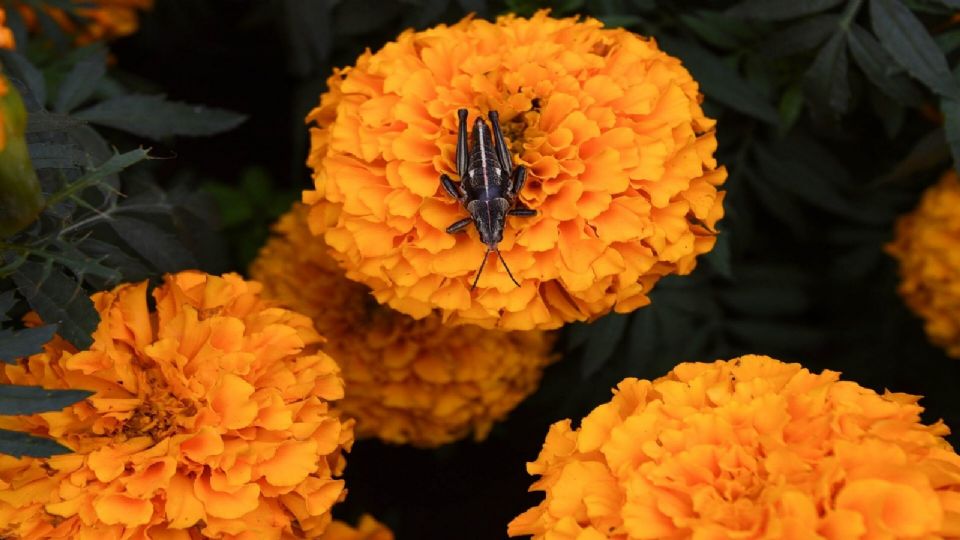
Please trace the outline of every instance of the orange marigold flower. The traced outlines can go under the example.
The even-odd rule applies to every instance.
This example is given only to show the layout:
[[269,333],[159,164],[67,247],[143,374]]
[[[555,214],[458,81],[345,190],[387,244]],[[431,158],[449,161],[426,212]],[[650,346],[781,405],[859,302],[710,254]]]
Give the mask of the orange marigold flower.
[[13,49],[15,46],[14,36],[10,28],[6,24],[6,12],[4,8],[0,8],[0,48],[5,49]]
[[[96,41],[108,41],[136,33],[139,23],[139,11],[152,9],[155,0],[72,0],[78,5],[73,11],[81,20],[72,17],[63,10],[52,6],[46,6],[45,10],[59,25],[65,32],[75,35],[77,44],[83,45]],[[28,28],[32,30],[38,27],[37,16],[32,7],[22,3],[16,4]]]
[[337,520],[333,521],[319,540],[394,540],[394,535],[390,529],[385,525],[379,522],[368,514],[364,514],[361,518],[356,528],[352,527],[347,523]]
[[921,408],[915,396],[888,392],[882,395],[840,378],[838,372],[817,373],[767,357],[750,355],[725,362],[680,364],[669,374],[654,381],[627,378],[619,384],[611,401],[595,408],[575,430],[568,419],[552,425],[538,459],[527,466],[528,473],[542,476],[531,488],[546,493],[545,501],[514,519],[507,528],[510,536],[531,535],[536,539],[621,540],[673,538],[724,539],[960,538],[960,458],[943,438],[950,430],[940,422],[930,426],[920,424]]
[[342,398],[343,385],[336,362],[315,348],[323,340],[306,316],[266,304],[259,295],[260,285],[231,274],[216,278],[196,271],[170,275],[153,292],[156,308],[149,308],[146,283],[126,284],[92,297],[101,318],[90,349],[79,351],[57,337],[42,352],[1,370],[0,382],[55,388],[84,388],[97,394],[62,411],[23,417],[0,417],[0,427],[49,436],[77,452],[45,459],[0,457],[0,536],[26,539],[59,538],[100,540],[107,538],[195,539],[317,538],[331,521],[330,507],[345,496],[343,479],[336,479],[346,465],[342,453],[353,443],[352,421],[342,421],[330,409],[330,402]]
[[[308,162],[314,171],[315,191],[304,192],[304,202],[311,204],[310,225],[315,234],[322,233],[350,278],[371,286],[378,301],[419,319],[439,308],[446,322],[509,329],[556,328],[569,321],[593,319],[613,310],[624,314],[649,303],[648,293],[661,276],[692,272],[696,256],[710,250],[715,242],[714,225],[723,216],[721,186],[727,175],[713,157],[717,144],[713,120],[704,116],[698,85],[678,60],[661,51],[655,42],[621,29],[605,29],[597,19],[552,19],[543,11],[528,19],[507,15],[492,22],[468,18],[452,26],[443,25],[421,32],[407,31],[375,53],[365,52],[354,66],[336,71],[328,81],[329,90],[306,119],[311,125],[312,146]],[[458,108],[468,108],[471,120],[492,110],[498,110],[511,153],[530,173],[519,200],[540,213],[534,218],[509,218],[500,251],[522,287],[516,288],[500,264],[491,261],[475,292],[469,290],[485,249],[473,228],[465,235],[447,235],[445,228],[468,214],[440,188],[440,173],[455,175]]]
[[955,171],[951,169],[941,177],[940,181],[925,192],[919,205],[914,211],[900,218],[897,222],[894,241],[885,247],[899,262],[901,281],[898,290],[908,306],[925,321],[925,330],[930,340],[947,351],[951,357],[960,358],[960,250],[960,215],[957,211],[960,206],[960,179]]
[[318,330],[328,338],[324,349],[339,360],[346,383],[346,397],[335,405],[348,416],[357,419],[357,436],[375,436],[390,442],[435,447],[472,434],[478,440],[485,438],[491,428],[537,388],[544,367],[554,359],[550,354],[554,335],[544,331],[503,332],[471,326],[447,327],[436,313],[418,321],[374,302],[366,286],[348,280],[327,252],[322,239],[312,236],[306,222],[307,209],[300,205],[281,219],[275,228],[277,235],[269,241],[251,267],[251,275],[264,285],[264,295],[313,318]]

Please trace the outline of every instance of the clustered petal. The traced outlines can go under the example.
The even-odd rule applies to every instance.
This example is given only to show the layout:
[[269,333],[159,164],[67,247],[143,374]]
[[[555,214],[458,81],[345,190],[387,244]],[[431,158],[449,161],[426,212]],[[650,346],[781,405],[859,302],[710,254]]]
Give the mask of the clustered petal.
[[945,349],[951,357],[960,358],[960,212],[960,179],[952,168],[942,176],[939,182],[925,192],[919,205],[914,211],[900,218],[897,222],[894,241],[886,248],[899,262],[901,280],[899,290],[907,305],[918,315],[924,319],[926,332],[932,342]]
[[357,436],[375,436],[389,442],[428,446],[440,445],[471,435],[477,440],[485,438],[494,422],[501,420],[538,386],[544,367],[554,359],[550,353],[554,335],[545,331],[503,332],[471,326],[447,327],[436,314],[417,320],[375,302],[366,286],[348,280],[327,251],[322,239],[312,235],[307,224],[307,208],[299,205],[281,219],[275,228],[276,235],[266,244],[251,268],[251,275],[264,284],[264,295],[313,318],[318,330],[328,339],[324,349],[340,361],[347,394],[335,406],[357,422]]
[[[712,157],[717,145],[714,120],[704,117],[698,85],[679,61],[658,49],[656,42],[621,29],[605,29],[597,19],[555,19],[542,12],[529,19],[508,15],[491,22],[471,18],[419,32],[407,31],[375,53],[366,51],[353,66],[334,72],[318,107],[310,113],[312,145],[308,163],[314,170],[315,191],[304,192],[304,201],[312,206],[310,225],[315,234],[321,233],[350,278],[370,285],[378,301],[419,319],[438,309],[448,324],[468,323],[506,329],[556,328],[568,321],[591,320],[612,310],[625,313],[649,303],[648,293],[661,276],[692,272],[697,255],[710,251],[715,242],[715,223],[723,216],[721,186],[727,173]],[[449,235],[444,229],[468,213],[440,187],[439,174],[456,175],[457,111],[468,108],[470,120],[496,109],[514,160],[530,170],[519,200],[540,213],[535,218],[509,217],[499,251],[522,287],[516,287],[493,256],[474,293],[469,288],[486,249],[471,226],[467,234]]]
[[368,514],[364,514],[359,521],[357,527],[353,527],[342,521],[336,520],[332,522],[323,535],[319,540],[394,540],[394,535],[389,528]]
[[330,402],[342,397],[343,385],[336,362],[315,348],[322,339],[306,316],[268,305],[259,297],[260,286],[230,273],[219,278],[195,271],[170,275],[153,292],[155,310],[148,306],[147,283],[125,284],[92,297],[101,318],[90,349],[78,351],[59,337],[46,345],[43,352],[2,368],[0,382],[54,388],[80,388],[97,392],[91,397],[61,411],[16,417],[0,417],[0,427],[51,437],[76,452],[44,459],[0,457],[0,536],[26,539],[55,538],[73,539],[134,538],[173,539],[224,538],[317,538],[331,522],[330,507],[345,496],[344,481],[336,478],[346,465],[342,454],[353,443],[352,421],[342,421],[330,409]]
[[675,538],[722,539],[960,538],[960,458],[943,437],[950,432],[944,424],[922,425],[916,396],[888,392],[882,395],[840,378],[837,372],[812,373],[797,364],[788,364],[763,356],[745,356],[729,361],[679,364],[670,374],[652,382],[630,378],[619,383],[612,400],[594,409],[575,430],[568,419],[551,426],[540,456],[526,468],[539,477],[531,489],[546,492],[545,501],[514,519],[509,526],[510,536],[531,535],[536,539],[619,540]]
[[[84,45],[96,41],[107,41],[127,36],[135,33],[139,25],[139,11],[152,9],[155,0],[72,0],[76,7],[72,10],[76,17],[70,15],[62,9],[48,5],[43,7],[47,14],[66,32],[76,36],[77,45]],[[37,15],[31,5],[17,1],[16,5],[28,28],[33,29],[38,27]]]

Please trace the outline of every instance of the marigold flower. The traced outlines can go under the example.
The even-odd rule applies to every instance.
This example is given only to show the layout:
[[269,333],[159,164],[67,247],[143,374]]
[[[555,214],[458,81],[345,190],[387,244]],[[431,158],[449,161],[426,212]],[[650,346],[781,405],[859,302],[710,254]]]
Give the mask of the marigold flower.
[[938,183],[926,190],[917,209],[897,220],[894,241],[885,247],[898,261],[901,280],[899,290],[907,305],[924,320],[926,333],[933,343],[945,349],[949,356],[960,359],[960,250],[960,215],[957,211],[960,206],[960,179],[952,168],[943,175]]
[[6,12],[4,8],[0,8],[0,48],[5,49],[13,49],[15,46],[15,42],[13,33],[10,28],[6,24]]
[[[512,329],[555,328],[568,321],[592,319],[613,310],[624,314],[649,303],[649,290],[663,275],[693,271],[696,256],[710,250],[715,242],[715,223],[723,216],[721,186],[727,175],[713,157],[717,144],[713,120],[704,116],[697,84],[678,60],[659,50],[656,43],[621,29],[605,29],[597,19],[552,19],[543,11],[528,19],[506,14],[494,23],[470,18],[420,32],[407,31],[375,53],[366,51],[354,66],[335,71],[317,108],[310,113],[312,145],[308,163],[314,170],[315,191],[304,192],[304,201],[312,206],[310,225],[315,234],[322,233],[350,278],[371,286],[378,301],[419,319],[439,308],[446,322]],[[468,108],[471,120],[496,109],[515,160],[529,168],[529,176],[519,200],[540,213],[534,218],[509,218],[500,250],[521,287],[516,288],[499,263],[491,261],[474,294],[469,289],[485,250],[472,227],[466,235],[447,235],[445,228],[468,214],[440,188],[440,173],[455,175],[457,108]]]
[[788,539],[923,538],[960,537],[960,458],[942,437],[950,432],[942,421],[930,426],[922,425],[916,396],[887,392],[881,396],[828,370],[816,375],[796,364],[787,364],[768,357],[750,355],[725,362],[680,364],[669,374],[652,382],[629,378],[619,384],[611,401],[595,408],[575,430],[568,419],[552,425],[538,459],[528,464],[528,473],[541,476],[530,489],[546,492],[545,501],[514,519],[508,526],[510,536],[531,535],[537,539],[658,539],[662,538],[737,539],[783,538]]
[[375,436],[390,442],[428,447],[444,444],[472,434],[476,440],[484,439],[492,427],[537,388],[544,367],[554,359],[550,354],[553,337],[548,331],[502,332],[472,326],[446,327],[435,313],[419,321],[374,302],[365,286],[348,280],[327,252],[321,238],[313,237],[306,222],[307,209],[300,205],[281,218],[275,229],[277,236],[272,237],[252,265],[250,274],[264,285],[264,295],[313,318],[319,332],[328,337],[324,350],[339,360],[346,385],[346,396],[335,406],[357,421],[357,436]]
[[364,514],[361,518],[356,528],[352,527],[347,523],[337,520],[333,521],[319,540],[394,540],[394,535],[390,529],[385,525],[379,522],[368,514]]
[[317,538],[331,521],[330,507],[345,495],[343,479],[336,479],[346,465],[342,453],[353,443],[352,421],[342,421],[330,409],[330,402],[343,396],[343,385],[336,362],[315,347],[323,340],[306,316],[266,304],[259,296],[260,285],[231,274],[216,278],[196,271],[170,275],[153,292],[156,308],[148,307],[147,283],[125,284],[92,297],[101,318],[91,349],[79,351],[57,337],[42,352],[1,370],[0,382],[93,390],[97,394],[62,411],[22,417],[0,417],[0,427],[49,436],[77,452],[45,459],[0,457],[0,536],[26,539],[53,538],[85,539],[122,538],[182,539],[215,538]]
[[[45,11],[66,33],[75,35],[77,44],[84,45],[96,41],[107,41],[127,36],[136,32],[139,24],[139,11],[152,9],[155,0],[72,0],[78,5],[73,11],[82,21],[73,18],[62,9],[51,6],[45,6]],[[28,28],[32,30],[38,28],[37,16],[32,7],[21,2],[16,5]]]

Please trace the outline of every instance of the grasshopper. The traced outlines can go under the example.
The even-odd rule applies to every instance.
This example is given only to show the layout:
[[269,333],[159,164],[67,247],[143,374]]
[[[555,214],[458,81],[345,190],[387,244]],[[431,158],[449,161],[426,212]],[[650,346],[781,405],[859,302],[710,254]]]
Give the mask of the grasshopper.
[[526,180],[527,170],[523,165],[514,166],[511,154],[502,135],[497,111],[491,110],[489,114],[490,128],[481,116],[475,120],[472,130],[472,147],[469,143],[467,135],[467,109],[458,109],[459,120],[456,159],[457,173],[461,181],[455,183],[446,173],[440,176],[441,184],[450,195],[461,203],[470,215],[451,224],[445,231],[451,234],[463,232],[472,222],[487,248],[470,291],[475,289],[489,254],[495,252],[514,284],[519,285],[501,255],[498,246],[502,239],[507,216],[531,217],[537,215],[537,211],[529,208],[517,199]]

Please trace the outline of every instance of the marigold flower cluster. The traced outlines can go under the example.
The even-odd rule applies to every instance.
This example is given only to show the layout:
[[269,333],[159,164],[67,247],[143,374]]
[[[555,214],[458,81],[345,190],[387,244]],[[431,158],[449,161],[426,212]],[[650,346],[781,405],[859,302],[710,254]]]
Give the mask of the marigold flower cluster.
[[321,339],[306,316],[265,304],[259,294],[260,285],[231,274],[217,277],[193,271],[169,276],[153,292],[155,310],[148,306],[147,283],[125,284],[92,297],[101,318],[90,349],[78,351],[59,337],[46,345],[43,352],[2,368],[0,382],[93,390],[97,394],[63,410],[28,416],[0,418],[0,427],[51,437],[76,452],[43,459],[0,456],[0,537],[72,539],[135,538],[171,539],[224,538],[317,538],[331,521],[330,507],[345,495],[343,479],[336,479],[346,465],[341,452],[352,445],[352,421],[341,421],[330,409],[330,402],[343,396],[343,385],[335,361],[315,348]]
[[335,405],[349,417],[357,419],[357,436],[375,436],[389,442],[429,447],[440,445],[471,435],[476,439],[484,439],[495,422],[501,420],[537,387],[545,366],[553,360],[550,351],[554,337],[545,331],[502,332],[471,326],[447,327],[436,314],[417,320],[376,303],[367,287],[349,280],[328,253],[322,238],[314,237],[307,226],[307,208],[299,205],[281,219],[275,228],[276,235],[267,243],[251,267],[251,276],[264,284],[264,295],[313,318],[319,332],[328,338],[324,349],[339,361],[346,384],[346,396]]
[[960,212],[960,179],[953,169],[943,175],[938,183],[927,190],[917,208],[897,221],[894,241],[886,249],[898,260],[901,280],[899,290],[907,305],[924,320],[926,333],[933,343],[945,349],[951,357],[960,358]]
[[[80,20],[67,14],[63,9],[49,5],[44,8],[46,12],[66,33],[74,35],[78,45],[85,45],[95,41],[107,41],[131,35],[137,31],[139,24],[139,11],[152,9],[155,0],[72,0],[77,6],[72,10]],[[24,3],[15,4],[29,29],[36,29],[39,25],[34,8]]]
[[670,374],[652,382],[630,378],[619,383],[612,400],[594,409],[575,430],[568,419],[552,425],[538,459],[528,464],[528,471],[541,477],[531,488],[546,493],[545,501],[511,521],[508,534],[547,539],[762,538],[960,538],[960,458],[943,438],[949,431],[944,424],[922,425],[916,396],[886,392],[883,396],[827,371],[819,374],[763,356],[746,356],[729,361],[679,364]]
[[[698,255],[709,251],[715,243],[715,224],[723,216],[721,186],[727,175],[713,157],[717,144],[713,120],[703,115],[698,85],[678,60],[661,51],[655,42],[621,29],[605,29],[597,19],[555,19],[542,12],[529,19],[506,15],[493,23],[471,18],[419,32],[407,31],[375,53],[366,51],[353,66],[334,72],[318,107],[310,113],[312,148],[307,162],[314,170],[315,191],[304,192],[304,201],[312,206],[310,221],[313,232],[323,234],[350,278],[370,285],[378,301],[419,319],[438,308],[447,323],[512,329],[555,328],[569,321],[591,320],[612,310],[625,314],[649,302],[648,293],[661,276],[692,272]],[[530,169],[520,200],[540,213],[534,218],[509,217],[499,251],[522,286],[517,288],[493,256],[474,293],[469,288],[486,249],[471,226],[467,234],[449,235],[444,229],[468,213],[440,187],[439,174],[456,175],[457,109],[469,109],[469,121],[498,110],[505,137],[516,162]]]
[[364,514],[360,519],[357,526],[353,527],[346,523],[338,520],[333,521],[319,540],[394,540],[394,535],[390,529],[385,525],[379,522],[370,515]]

